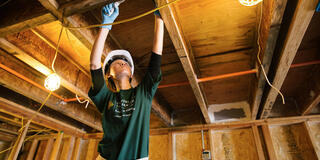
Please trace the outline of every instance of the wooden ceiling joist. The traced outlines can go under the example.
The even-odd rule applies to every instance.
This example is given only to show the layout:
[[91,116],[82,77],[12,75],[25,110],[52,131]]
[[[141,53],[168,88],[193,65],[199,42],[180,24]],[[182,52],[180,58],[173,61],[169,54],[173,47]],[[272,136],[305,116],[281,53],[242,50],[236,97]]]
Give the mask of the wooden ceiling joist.
[[[190,57],[190,53],[189,49],[190,47],[185,40],[182,32],[176,19],[176,15],[174,14],[172,6],[168,6],[160,10],[160,12],[168,32],[174,45],[178,55],[186,74],[192,88],[195,96],[199,105],[206,123],[211,123],[210,118],[208,113],[207,104],[204,94],[201,89],[199,85],[196,72],[192,62],[192,59]],[[170,2],[167,0],[157,0],[157,6],[161,6]]]
[[[273,86],[280,89],[285,79],[290,67],[299,47],[301,42],[308,27],[312,17],[315,11],[316,6],[318,2],[317,0],[299,0],[289,27],[289,28],[280,56],[277,67],[275,71],[275,75],[274,79],[272,83]],[[273,89],[270,89],[267,94],[265,103],[263,104],[262,111],[260,118],[264,119],[267,118],[272,109],[274,103],[278,95],[277,91]]]
[[[55,97],[51,96],[45,105],[67,116],[91,127],[97,130],[102,131],[101,122],[99,118],[100,114],[96,111],[91,109],[86,109],[82,106],[77,103],[68,103],[66,104],[58,103],[62,101]],[[0,83],[4,84],[4,86],[33,100],[41,104],[48,94],[48,93],[39,88],[35,87],[31,84],[1,69],[0,72]],[[38,75],[35,75],[34,72],[30,72],[31,68],[21,62],[17,60],[13,57],[2,51],[0,51],[0,63],[11,68],[12,69],[34,81],[40,84],[44,83],[44,78]]]
[[[75,66],[74,64],[69,62],[69,61],[59,54],[58,53],[55,65],[55,69],[57,73],[61,79],[61,84],[66,88],[79,96],[84,97],[88,99],[87,91],[90,86],[91,81],[89,77]],[[48,57],[54,57],[54,52],[46,52],[45,54],[28,52],[25,51],[21,48],[13,44],[18,41],[22,43],[30,43],[31,46],[33,41],[27,41],[27,39],[22,38],[13,40],[13,43],[10,42],[4,38],[0,38],[0,46],[13,55],[17,58],[24,62],[46,76],[53,72],[51,68],[51,63],[47,62]],[[42,46],[38,46],[38,48],[45,48]],[[73,70],[71,72],[65,69]],[[32,39],[31,35],[28,37]],[[15,36],[10,36],[13,37]],[[36,45],[38,44],[33,44]]]
[[118,0],[83,0],[81,1],[73,1],[63,5],[61,7],[59,10],[63,10],[64,11],[64,15],[67,17],[77,13],[82,13],[96,8],[100,6],[102,6],[113,2],[120,1]]
[[[278,36],[279,35],[280,27],[285,8],[286,8],[287,0],[271,0],[267,1],[262,1],[262,12],[260,30],[259,29],[260,35],[260,49],[261,47],[260,56],[261,62],[265,70],[266,74],[268,74],[269,69],[274,51]],[[255,85],[253,99],[251,104],[252,108],[252,119],[256,119],[256,118],[263,93],[266,84],[266,80],[264,76],[260,66],[259,67],[258,81]]]
[[68,134],[71,134],[77,136],[84,136],[82,135],[86,133],[80,129],[77,128],[58,120],[52,118],[47,116],[40,113],[36,114],[36,111],[32,110],[20,105],[0,97],[0,103],[1,109],[0,111],[3,112],[11,114],[16,116],[23,117],[26,119],[29,119],[33,117],[33,115],[38,114],[33,118],[32,122],[57,131],[63,131]]
[[[6,35],[16,33],[26,29],[54,21],[56,18],[43,7],[39,2],[35,1],[31,1],[15,0],[17,1],[12,1],[7,4],[1,8],[0,15],[1,13],[0,26],[0,37],[4,37]],[[17,9],[18,6],[24,8],[22,9]],[[16,11],[19,10],[18,12]]]
[[311,82],[315,82],[315,84],[314,84],[309,92],[305,93],[307,95],[301,95],[299,100],[303,102],[300,102],[298,103],[302,105],[302,115],[306,115],[310,113],[314,107],[315,108],[319,103],[320,105],[320,79],[319,74],[314,74],[314,76]]
[[[59,9],[60,7],[57,1],[53,0],[37,0],[47,9],[56,17],[61,21],[62,19],[64,23],[71,27],[77,27],[85,25],[89,25],[87,23],[82,21],[82,17],[79,15],[75,15],[67,17],[63,15],[63,11],[60,11]],[[69,31],[71,32],[90,50],[91,50],[95,39],[95,36],[90,29],[77,29],[75,30],[73,29]],[[112,48],[110,46],[106,45],[106,49],[108,53]]]

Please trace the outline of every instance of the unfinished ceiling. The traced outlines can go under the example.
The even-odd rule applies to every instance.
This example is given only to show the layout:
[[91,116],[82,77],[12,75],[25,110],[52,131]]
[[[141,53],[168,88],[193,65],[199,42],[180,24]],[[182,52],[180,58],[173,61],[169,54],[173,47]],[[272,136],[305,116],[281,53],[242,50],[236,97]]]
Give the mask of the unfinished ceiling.
[[[241,5],[238,0],[182,0],[174,4],[160,10],[166,26],[162,64],[161,68],[163,77],[158,90],[152,104],[151,128],[156,128],[205,123],[210,123],[238,116],[233,114],[240,109],[240,113],[245,115],[232,120],[258,119],[271,117],[294,116],[319,113],[320,73],[319,63],[320,59],[319,50],[320,34],[316,31],[320,26],[320,13],[314,13],[315,3],[301,4],[295,1],[277,0],[266,0],[259,5],[249,7]],[[9,122],[15,115],[21,122],[21,116],[30,117],[32,111],[36,110],[47,96],[49,92],[42,87],[46,76],[52,72],[51,66],[55,53],[62,22],[64,25],[78,27],[99,24],[101,19],[100,10],[101,6],[111,1],[75,0],[14,0],[1,7],[0,14],[0,54],[1,114],[0,121]],[[93,132],[102,131],[100,119],[101,115],[92,103],[86,108],[75,100],[75,93],[84,99],[88,99],[87,93],[91,84],[89,62],[91,50],[98,28],[63,30],[55,67],[57,74],[62,78],[62,87],[51,96],[41,114],[63,123],[70,128],[80,129],[86,132]],[[137,69],[134,81],[138,83],[147,67],[152,47],[154,20],[154,16],[151,14],[136,20],[113,26],[107,40],[105,53],[115,49],[125,49],[131,52]],[[154,5],[153,0],[126,0],[120,7],[120,14],[117,21],[133,17],[153,9]],[[281,98],[275,90],[271,89],[267,84],[257,60],[258,47],[257,42],[258,36],[261,48],[260,57],[270,80],[273,85],[281,90],[285,97],[286,104],[281,104]],[[4,105],[30,108],[30,114],[23,114],[13,111],[4,111]],[[170,1],[164,0],[158,0],[156,4],[160,6]],[[56,126],[47,124],[46,128],[57,130]],[[314,12],[303,12],[303,6]],[[222,113],[226,113],[223,118],[219,117]]]

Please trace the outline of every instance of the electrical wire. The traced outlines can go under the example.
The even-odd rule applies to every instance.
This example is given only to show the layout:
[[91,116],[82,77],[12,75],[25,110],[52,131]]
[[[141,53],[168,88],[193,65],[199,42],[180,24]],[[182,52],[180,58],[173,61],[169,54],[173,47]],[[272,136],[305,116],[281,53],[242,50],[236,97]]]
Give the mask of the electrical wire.
[[76,96],[77,101],[82,104],[82,103],[86,103],[85,109],[86,108],[87,108],[89,104],[89,100],[87,99],[83,101],[82,101],[79,99],[77,94],[75,94]]
[[259,63],[264,76],[269,86],[275,90],[279,93],[282,99],[282,103],[285,104],[285,100],[284,96],[279,89],[272,85],[269,80],[267,76],[263,65],[262,64],[261,60],[260,59],[261,46],[260,45],[260,30],[261,26],[262,16],[263,3],[261,3],[260,10],[260,17],[258,29],[258,33],[257,42],[258,48],[257,59]]
[[54,73],[56,72],[54,68],[54,65],[57,57],[59,45],[60,45],[61,37],[64,27],[62,26],[60,31],[58,40],[57,45],[55,52],[55,54],[54,58],[52,62],[52,66],[51,66]]

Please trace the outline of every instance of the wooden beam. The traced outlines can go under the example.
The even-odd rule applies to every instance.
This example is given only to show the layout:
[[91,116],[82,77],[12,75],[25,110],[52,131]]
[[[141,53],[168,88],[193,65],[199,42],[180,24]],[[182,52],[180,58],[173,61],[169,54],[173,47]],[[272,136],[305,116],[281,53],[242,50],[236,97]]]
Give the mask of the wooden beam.
[[[66,103],[68,104],[58,103],[62,101],[54,96],[51,96],[45,105],[49,107],[68,116],[97,130],[102,131],[101,121],[99,118],[100,114],[95,110],[89,109],[90,108],[85,109],[83,106],[79,107],[81,105],[77,103]],[[1,69],[0,70],[0,82],[10,89],[18,93],[22,94],[31,99],[39,103],[41,103],[47,97],[48,93],[39,88],[35,87],[29,83]],[[34,81],[39,84],[43,83],[43,78],[39,74],[37,75],[34,70],[17,60],[11,56],[5,53],[0,50],[0,63],[18,72],[28,78]]]
[[302,115],[305,115],[311,112],[311,110],[317,106],[320,102],[320,93],[316,93],[316,95],[312,97],[312,100],[305,106],[304,107],[304,112],[303,110]]
[[83,0],[79,2],[79,1],[70,2],[61,6],[59,9],[59,10],[64,11],[64,15],[67,17],[71,16],[72,15],[77,13],[81,13],[89,11],[101,6],[103,6],[110,3],[118,1],[121,1],[119,0]]
[[[205,98],[205,97],[198,83],[198,81],[196,73],[195,68],[192,63],[190,56],[190,52],[189,50],[190,46],[188,46],[183,36],[182,32],[176,19],[176,15],[174,13],[172,5],[167,7],[162,9],[161,8],[160,12],[166,27],[168,31],[172,41],[174,45],[178,55],[192,88],[203,115],[204,119],[205,119],[206,123],[211,123],[210,118],[208,112],[207,104]],[[157,0],[157,5],[160,6],[169,2],[168,0]]]
[[18,155],[20,151],[22,145],[25,139],[25,137],[27,133],[27,131],[31,122],[29,119],[28,121],[24,126],[23,130],[22,131],[18,137],[12,149],[8,159],[11,160],[16,160],[18,157]]
[[[276,70],[275,71],[275,75],[274,79],[272,83],[274,87],[280,89],[285,79],[294,58],[306,31],[310,22],[315,11],[316,6],[318,2],[317,0],[299,0],[296,8],[284,43]],[[267,118],[272,109],[274,103],[279,93],[275,89],[270,89],[266,95],[266,100],[263,105],[263,109],[260,118],[264,119]]]
[[96,151],[96,147],[97,143],[96,139],[90,139],[89,142],[87,151],[86,156],[86,158],[84,159],[88,160],[92,160],[96,158],[97,157],[94,157]]
[[[320,71],[319,69],[314,72],[310,81],[308,81],[307,90],[307,92],[301,94],[298,99],[298,104],[301,105],[302,109],[302,115],[306,115],[310,113],[314,107],[315,108],[320,102]],[[312,83],[313,82],[315,83]]]
[[271,134],[269,128],[269,126],[267,125],[262,125],[262,129],[265,141],[265,142],[267,149],[269,157],[269,159],[273,160],[277,160],[276,152],[275,152],[272,140]]
[[38,139],[34,139],[32,142],[30,149],[28,153],[27,160],[33,160],[34,158],[35,153],[38,145],[39,140]]
[[50,155],[50,160],[56,160],[58,155],[58,154],[61,144],[63,136],[64,135],[63,132],[59,132],[54,143],[52,151]]
[[[260,120],[241,121],[229,122],[221,122],[209,124],[199,125],[193,125],[177,127],[163,128],[154,129],[150,129],[150,135],[160,135],[167,134],[170,132],[197,132],[197,131],[213,129],[217,130],[232,129],[243,128],[247,128],[252,127],[252,125],[260,126],[263,125],[289,125],[293,124],[302,123],[306,121],[320,121],[320,115],[311,115],[309,116],[298,116],[294,117],[276,118],[272,118]],[[85,139],[100,139],[103,137],[103,133],[88,133],[90,134],[86,134],[82,137]]]
[[[65,124],[65,123],[54,119],[50,117],[44,115],[40,113],[39,113],[33,118],[32,122],[37,124],[42,125],[46,127],[51,128],[57,130],[61,130],[65,132],[66,133],[78,136],[82,136],[85,132],[68,124]],[[34,117],[32,116],[36,114],[36,111],[32,110],[20,105],[13,102],[11,102],[5,99],[0,97],[0,103],[1,109],[0,107],[0,112],[4,112],[10,114],[16,115],[19,117],[29,118]]]
[[50,153],[51,153],[54,142],[54,138],[53,137],[49,139],[48,139],[46,147],[43,155],[43,159],[47,159],[45,160],[49,159]]
[[60,158],[64,160],[69,160],[71,157],[73,152],[73,148],[75,140],[75,137],[73,136],[68,138],[67,137],[64,141],[64,144],[62,150],[62,152]]
[[[272,59],[276,44],[278,37],[283,16],[285,8],[286,8],[287,0],[269,0],[267,1],[262,1],[262,7],[263,7],[262,11],[260,30],[258,31],[260,35],[259,41],[261,50],[260,53],[260,59],[263,66],[265,70],[266,74],[268,74]],[[266,80],[261,69],[260,64],[256,64],[259,66],[258,80],[253,89],[254,89],[253,94],[253,98],[251,102],[252,114],[251,118],[256,119],[259,108],[265,87],[266,83]],[[260,16],[260,9],[258,9],[259,14]]]
[[[88,25],[88,23],[83,21],[83,17],[80,16],[82,15],[75,15],[67,17],[63,16],[62,15],[62,11],[59,10],[60,7],[57,1],[55,0],[37,0],[47,9],[56,17],[60,20],[63,20],[69,26],[73,27],[77,27],[85,25]],[[92,48],[95,36],[90,29],[78,29],[76,30],[70,30],[89,50],[93,49]],[[107,52],[111,51],[111,47],[110,46],[106,46],[106,48]]]
[[168,146],[169,144],[168,149],[168,160],[174,160],[174,153],[175,155],[174,148],[174,144],[175,146],[174,142],[173,137],[174,139],[173,135],[174,136],[172,132],[169,132],[168,135]]
[[[47,46],[39,45],[43,41],[30,31],[29,31],[19,33],[20,36],[11,35],[7,37],[11,40],[11,42],[4,38],[0,38],[0,46],[8,52],[46,76],[47,76],[53,72],[51,68],[51,63],[48,63],[48,57],[54,57],[54,49],[49,50]],[[57,73],[61,79],[61,84],[66,88],[72,92],[82,97],[89,99],[87,92],[91,85],[91,81],[87,73],[82,71],[83,70],[78,69],[79,67],[72,63],[67,59],[59,54],[58,53],[55,65],[55,69]],[[25,50],[17,45],[27,47],[31,47],[37,46],[37,50],[30,52],[25,51]],[[45,54],[40,51],[47,51]],[[25,36],[29,39],[23,38]]]
[[76,138],[76,143],[75,141],[74,149],[72,154],[72,158],[70,159],[75,160],[77,160],[79,155],[81,142],[81,138],[77,137],[79,138]]
[[[0,37],[4,37],[6,35],[16,33],[36,26],[54,21],[56,18],[45,9],[40,3],[36,1],[16,0],[15,1],[11,1],[7,4],[6,5],[1,7],[0,13],[1,17],[0,22]],[[16,11],[19,10],[19,12]]]
[[304,123],[303,121],[303,125],[306,130],[307,134],[308,135],[306,135],[308,139],[310,144],[312,145],[313,149],[313,150],[315,153],[318,159],[320,159],[320,150],[316,149],[318,148],[317,145],[317,141],[313,134],[312,133],[310,126],[308,122],[309,121],[305,121]]
[[254,138],[257,151],[259,160],[265,160],[264,154],[261,142],[259,131],[256,125],[252,125],[252,129]]

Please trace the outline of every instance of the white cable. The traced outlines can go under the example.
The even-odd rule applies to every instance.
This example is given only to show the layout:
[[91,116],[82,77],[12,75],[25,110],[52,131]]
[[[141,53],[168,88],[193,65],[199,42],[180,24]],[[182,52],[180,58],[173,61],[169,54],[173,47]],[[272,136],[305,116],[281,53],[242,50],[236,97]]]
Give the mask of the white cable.
[[80,100],[77,94],[76,93],[76,98],[78,101],[78,102],[82,104],[82,103],[86,103],[86,104],[85,108],[87,108],[89,104],[89,100],[87,99],[83,101]]

